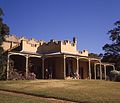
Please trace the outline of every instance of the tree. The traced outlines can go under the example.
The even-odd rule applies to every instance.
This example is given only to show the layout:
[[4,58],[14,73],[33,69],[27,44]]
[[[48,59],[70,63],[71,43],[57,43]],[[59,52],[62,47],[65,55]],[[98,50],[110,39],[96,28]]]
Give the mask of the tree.
[[89,56],[91,58],[95,58],[100,59],[100,56],[97,54],[93,53],[89,53],[88,57]]
[[4,16],[4,14],[1,8],[0,9],[0,80],[3,79],[5,79],[7,77],[5,76],[6,72],[5,66],[6,64],[6,56],[4,54],[4,50],[2,46],[4,39],[5,41],[5,36],[8,35],[9,35],[9,27],[5,24],[3,22],[2,16]]
[[102,61],[113,63],[115,63],[116,69],[119,70],[120,70],[120,20],[114,23],[115,27],[109,31],[108,32],[110,40],[112,41],[111,44],[105,44],[103,47],[104,52],[105,50],[105,55],[104,53]]

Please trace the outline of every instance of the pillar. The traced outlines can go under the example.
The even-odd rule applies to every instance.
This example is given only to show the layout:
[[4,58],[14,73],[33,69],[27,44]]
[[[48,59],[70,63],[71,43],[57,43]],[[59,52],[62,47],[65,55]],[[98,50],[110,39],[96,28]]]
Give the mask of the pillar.
[[89,61],[89,78],[91,81],[91,67],[90,58]]
[[96,81],[96,64],[94,64],[94,77]]
[[106,65],[104,65],[104,68],[105,80],[107,79],[106,72]]
[[77,75],[77,79],[79,79],[79,59],[77,57],[77,70],[76,71]]
[[27,80],[29,70],[28,67],[28,54],[26,57],[26,78]]
[[115,70],[115,66],[113,64],[113,70]]
[[64,56],[63,60],[64,58],[63,63],[63,68],[64,72],[63,70],[64,74],[64,80],[66,77],[66,58],[64,54]]
[[9,67],[10,63],[9,65],[10,61],[10,55],[8,53],[7,64],[7,80],[9,80],[9,69],[10,65]]
[[44,79],[44,58],[42,58],[42,79]]
[[100,80],[102,80],[102,72],[101,61],[100,62]]

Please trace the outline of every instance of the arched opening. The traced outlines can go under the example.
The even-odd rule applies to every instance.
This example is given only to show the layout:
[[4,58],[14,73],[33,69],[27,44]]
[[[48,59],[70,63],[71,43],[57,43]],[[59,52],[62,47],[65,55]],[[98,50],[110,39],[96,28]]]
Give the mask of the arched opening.
[[44,72],[44,78],[47,79],[63,79],[64,77],[63,63],[63,58],[61,57],[49,57],[45,58],[44,62],[45,60],[44,64],[45,62],[45,66],[44,69],[45,67]]
[[[11,80],[13,78],[14,79],[14,78],[17,78],[18,79],[21,76],[21,78],[20,79],[22,79],[22,77],[25,78],[25,73],[26,73],[26,58],[23,56],[22,55],[10,55],[10,60],[14,62],[12,63],[12,67],[10,66],[9,70],[10,70],[10,73],[13,73],[13,74],[11,74],[12,77],[11,77]],[[11,65],[11,64],[10,65]],[[14,77],[13,76],[14,76]]]
[[[110,64],[107,64],[107,63],[101,63],[101,71],[100,71],[100,63],[96,63],[95,69],[96,69],[96,79],[100,79],[100,74],[101,74],[101,79],[105,79],[105,80],[109,78],[110,75],[110,71],[114,70],[114,66]],[[101,73],[100,73],[101,72]]]
[[89,69],[88,59],[86,58],[80,58],[79,61],[79,78],[82,79],[88,79],[89,77],[89,71],[88,67]]
[[[100,64],[100,62],[99,59],[98,60],[93,58],[92,59],[90,62],[91,63],[91,79],[100,79],[100,65],[96,65],[98,63]],[[103,69],[101,68],[102,71]],[[102,67],[102,66],[101,67]]]
[[29,71],[30,73],[34,73],[36,77],[36,79],[42,79],[42,62],[41,58],[35,57],[29,57]]
[[70,77],[71,78],[75,77],[77,70],[77,59],[72,57],[67,57],[66,60],[66,77]]

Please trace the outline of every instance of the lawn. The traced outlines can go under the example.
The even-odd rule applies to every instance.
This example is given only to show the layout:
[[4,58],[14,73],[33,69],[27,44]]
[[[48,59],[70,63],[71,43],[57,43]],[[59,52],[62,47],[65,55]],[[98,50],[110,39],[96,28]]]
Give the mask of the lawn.
[[21,95],[19,96],[9,93],[0,92],[0,103],[54,103],[56,102],[49,101],[45,99],[40,98],[36,98],[29,96],[25,96]]
[[[83,102],[88,101],[86,102],[101,103],[120,103],[120,82],[101,81],[99,80],[33,80],[31,81],[1,81],[0,84],[0,89],[10,90],[15,91],[21,92],[28,93],[36,95],[44,96],[49,97],[53,97],[57,98],[70,100],[72,101]],[[27,103],[26,101],[25,103]]]

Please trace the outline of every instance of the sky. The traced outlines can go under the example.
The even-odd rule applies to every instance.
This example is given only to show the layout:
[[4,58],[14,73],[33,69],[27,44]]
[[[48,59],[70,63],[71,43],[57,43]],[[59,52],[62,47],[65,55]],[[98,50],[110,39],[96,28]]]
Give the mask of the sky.
[[78,42],[77,46],[78,50],[87,50],[91,53],[95,53],[100,54],[98,53],[103,53],[105,52],[101,49],[106,43],[110,43],[109,37],[110,36],[106,33],[114,27],[114,22],[118,20],[120,20],[120,0],[0,0],[0,6],[3,10],[5,15],[3,17],[4,23],[6,23],[10,28],[10,34],[13,34],[19,37],[24,36],[27,38],[34,38],[38,40],[42,40],[49,41],[50,39],[61,40],[72,40],[73,37],[77,37]]

